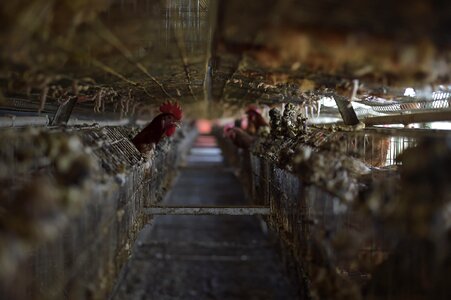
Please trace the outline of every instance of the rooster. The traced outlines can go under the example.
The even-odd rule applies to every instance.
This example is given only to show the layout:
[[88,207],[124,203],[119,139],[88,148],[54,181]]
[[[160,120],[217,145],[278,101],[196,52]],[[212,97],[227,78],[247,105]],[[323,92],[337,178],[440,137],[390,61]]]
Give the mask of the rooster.
[[259,130],[260,127],[265,126],[269,126],[269,125],[257,109],[257,107],[253,105],[250,105],[246,111],[247,116],[248,120],[248,126],[246,130],[249,134],[257,134]]
[[239,148],[245,149],[249,149],[253,142],[255,141],[255,137],[254,137],[250,135],[245,131],[240,128],[236,127],[225,127],[224,130],[224,136],[230,139],[233,143],[233,144]]
[[182,118],[182,111],[180,105],[175,103],[167,102],[161,105],[159,109],[161,113],[153,119],[151,123],[148,125],[139,133],[132,139],[132,142],[141,153],[147,152],[152,147],[158,144],[165,134],[168,137],[172,136],[175,132],[176,128],[181,120]]

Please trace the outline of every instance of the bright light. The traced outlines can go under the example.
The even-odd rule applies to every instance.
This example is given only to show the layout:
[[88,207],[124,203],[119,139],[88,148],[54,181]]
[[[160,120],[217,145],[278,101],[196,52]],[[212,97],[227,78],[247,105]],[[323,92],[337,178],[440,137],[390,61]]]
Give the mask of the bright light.
[[207,134],[211,132],[212,125],[210,121],[208,120],[203,119],[199,119],[198,121],[197,119],[196,125],[198,129],[199,133],[203,134]]
[[337,106],[335,100],[331,97],[322,97],[319,102],[322,106],[329,107],[334,107],[336,108]]
[[433,129],[447,130],[451,130],[451,122],[432,122],[434,123],[430,123],[430,128]]
[[412,88],[406,88],[405,93],[404,91],[404,96],[413,97],[417,96],[416,95],[416,93],[414,89]]

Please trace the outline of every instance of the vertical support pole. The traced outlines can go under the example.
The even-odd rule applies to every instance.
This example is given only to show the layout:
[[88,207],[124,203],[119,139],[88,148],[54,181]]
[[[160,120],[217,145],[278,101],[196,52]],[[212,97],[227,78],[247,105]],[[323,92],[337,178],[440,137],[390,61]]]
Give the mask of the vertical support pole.
[[74,108],[77,101],[77,97],[71,97],[70,99],[64,102],[59,106],[55,115],[50,125],[63,125],[67,124],[73,109]]
[[345,125],[355,125],[359,124],[359,121],[350,101],[349,101],[344,97],[337,95],[333,95],[333,97],[337,105],[339,111],[342,117],[343,121]]

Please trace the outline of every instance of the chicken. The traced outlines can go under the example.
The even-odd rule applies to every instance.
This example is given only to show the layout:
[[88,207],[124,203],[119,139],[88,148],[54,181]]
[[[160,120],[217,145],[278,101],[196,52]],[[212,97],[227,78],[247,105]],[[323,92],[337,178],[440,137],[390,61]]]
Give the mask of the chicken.
[[248,126],[246,130],[249,134],[256,134],[259,132],[259,128],[265,126],[270,126],[267,122],[263,117],[258,111],[256,106],[252,105],[251,106],[250,105],[246,111],[246,112],[248,119]]
[[245,149],[249,149],[252,144],[255,140],[256,138],[248,134],[248,133],[241,129],[236,127],[225,127],[224,130],[224,136],[230,139],[234,144],[236,146],[239,148]]
[[148,125],[139,133],[132,139],[132,142],[141,153],[148,152],[155,144],[156,146],[165,134],[168,137],[172,136],[175,132],[176,128],[181,120],[182,118],[182,111],[180,105],[175,103],[167,102],[160,106],[161,113],[153,119],[151,123]]

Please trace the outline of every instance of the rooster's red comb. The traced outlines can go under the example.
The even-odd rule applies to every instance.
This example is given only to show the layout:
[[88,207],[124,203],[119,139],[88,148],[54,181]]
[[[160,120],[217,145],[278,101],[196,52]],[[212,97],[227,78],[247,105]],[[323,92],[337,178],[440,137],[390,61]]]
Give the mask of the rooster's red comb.
[[160,107],[160,111],[163,113],[168,113],[173,115],[177,120],[181,120],[182,118],[182,110],[179,104],[174,102],[175,103],[172,103],[170,101],[163,103]]

